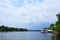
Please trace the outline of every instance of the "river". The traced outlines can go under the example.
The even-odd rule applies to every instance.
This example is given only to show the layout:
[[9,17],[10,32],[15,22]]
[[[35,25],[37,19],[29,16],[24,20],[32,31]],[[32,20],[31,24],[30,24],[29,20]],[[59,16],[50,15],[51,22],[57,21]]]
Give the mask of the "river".
[[51,33],[47,33],[35,32],[31,31],[33,32],[0,32],[0,40],[60,40],[60,35],[58,35]]

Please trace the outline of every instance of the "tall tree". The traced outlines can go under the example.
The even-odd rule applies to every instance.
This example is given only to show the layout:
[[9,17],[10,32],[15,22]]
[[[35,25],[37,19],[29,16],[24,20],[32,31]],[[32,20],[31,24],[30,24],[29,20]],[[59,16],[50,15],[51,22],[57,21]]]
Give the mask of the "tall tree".
[[60,20],[60,13],[56,15],[58,19],[59,22]]
[[60,13],[56,15],[58,19],[58,21],[56,23],[56,27],[55,28],[57,32],[60,32]]

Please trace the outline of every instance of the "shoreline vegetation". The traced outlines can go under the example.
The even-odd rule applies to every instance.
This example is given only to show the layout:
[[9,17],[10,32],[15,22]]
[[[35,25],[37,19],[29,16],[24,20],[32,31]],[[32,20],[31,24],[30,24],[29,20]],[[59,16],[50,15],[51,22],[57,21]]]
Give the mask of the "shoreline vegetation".
[[0,32],[8,32],[13,31],[11,32],[18,31],[28,31],[28,29],[21,28],[17,28],[9,27],[3,25],[1,26],[0,27]]
[[30,30],[22,28],[18,28],[10,27],[2,25],[1,27],[0,25],[0,32],[17,32],[15,31],[19,32],[28,31],[42,31],[40,30]]
[[58,20],[57,20],[55,24],[52,23],[48,28],[42,28],[44,29],[53,30],[53,33],[59,33],[60,35],[60,13],[56,14]]

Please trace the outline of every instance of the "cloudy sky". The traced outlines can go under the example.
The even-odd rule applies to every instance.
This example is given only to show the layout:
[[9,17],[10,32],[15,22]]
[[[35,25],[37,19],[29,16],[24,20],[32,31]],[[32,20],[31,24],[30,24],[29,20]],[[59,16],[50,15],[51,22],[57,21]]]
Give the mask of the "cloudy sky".
[[6,25],[10,27],[18,27],[30,29],[41,29],[41,28],[49,26],[51,23],[55,23],[57,21],[56,14],[60,12],[60,0],[0,0],[0,25],[5,25],[6,27]]

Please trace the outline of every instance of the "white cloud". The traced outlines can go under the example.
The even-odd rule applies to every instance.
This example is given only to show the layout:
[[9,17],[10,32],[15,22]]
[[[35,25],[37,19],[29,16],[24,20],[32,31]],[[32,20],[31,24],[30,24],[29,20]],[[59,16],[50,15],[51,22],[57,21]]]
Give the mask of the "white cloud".
[[[60,7],[59,4],[60,4],[60,0],[44,0],[45,1],[39,2],[39,1],[29,0],[29,3],[28,0],[24,0],[24,3],[23,4],[17,2],[17,0],[0,0],[0,21],[3,22],[3,24],[11,24],[12,25],[16,24],[16,25],[25,24],[27,23],[29,24],[29,23],[31,23],[33,22],[36,23],[36,22],[51,22],[52,23],[55,22],[57,19],[56,19],[56,13],[60,12]],[[19,7],[16,5],[21,4]],[[15,3],[15,4],[12,3]],[[15,5],[15,4],[17,4]],[[15,2],[16,2],[16,3]],[[21,6],[22,5],[22,6]]]

